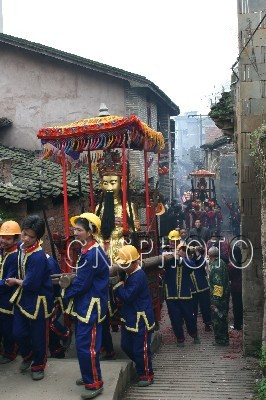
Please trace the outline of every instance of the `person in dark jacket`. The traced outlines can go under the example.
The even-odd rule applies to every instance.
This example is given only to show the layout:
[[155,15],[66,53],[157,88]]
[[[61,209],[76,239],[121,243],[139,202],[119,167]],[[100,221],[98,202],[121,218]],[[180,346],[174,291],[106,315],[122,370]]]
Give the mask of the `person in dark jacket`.
[[45,232],[45,223],[43,219],[37,215],[30,215],[23,221],[21,238],[22,242],[19,246],[17,262],[17,267],[16,278],[13,277],[6,279],[6,284],[11,287],[16,285],[16,290],[10,301],[15,304],[14,311],[13,336],[19,348],[20,353],[23,357],[23,361],[20,367],[20,371],[24,372],[31,366],[32,380],[39,380],[44,378],[44,371],[47,359],[48,338],[49,332],[49,319],[52,313],[54,305],[53,289],[50,275],[50,271],[45,253],[40,245],[40,240]]
[[5,364],[15,359],[17,354],[15,341],[14,341],[12,332],[13,326],[14,307],[10,302],[13,292],[13,287],[8,287],[5,283],[6,279],[16,276],[17,262],[17,256],[18,250],[17,245],[21,232],[20,226],[14,221],[5,221],[0,228],[0,242],[1,246],[0,255],[0,343],[2,336],[3,344],[0,359],[0,364]]
[[123,303],[121,314],[122,327],[121,334],[121,346],[123,350],[131,360],[135,362],[136,366],[136,370],[139,378],[139,386],[147,386],[153,383],[154,376],[152,366],[150,346],[151,340],[151,334],[155,324],[154,314],[146,275],[139,265],[139,254],[136,248],[130,245],[126,245],[119,250],[117,262],[123,268],[126,273],[125,280],[122,280],[115,285],[113,289],[115,294]]
[[[192,243],[188,243],[193,246],[198,246],[202,244],[203,248],[210,238],[210,233],[208,228],[202,226],[200,219],[196,219],[195,222],[195,227],[190,230],[190,234],[189,234],[191,242]],[[193,241],[194,239],[194,243]]]
[[77,318],[76,327],[76,347],[79,364],[82,377],[76,381],[76,384],[86,386],[81,396],[82,399],[90,399],[99,395],[103,390],[103,382],[102,378],[99,358],[102,341],[102,323],[106,316],[107,310],[108,294],[109,272],[110,262],[101,246],[97,242],[95,238],[100,232],[101,222],[99,217],[92,213],[84,213],[79,216],[72,217],[70,221],[74,229],[75,239],[82,243],[82,247],[77,261],[76,272],[76,276],[69,287],[62,290],[62,296],[63,300],[68,302],[66,312],[72,316]]

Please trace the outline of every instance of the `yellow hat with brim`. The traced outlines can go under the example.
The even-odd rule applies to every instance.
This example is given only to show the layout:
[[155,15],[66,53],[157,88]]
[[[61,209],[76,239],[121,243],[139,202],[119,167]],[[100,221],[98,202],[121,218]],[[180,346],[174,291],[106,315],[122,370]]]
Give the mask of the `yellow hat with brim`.
[[21,233],[21,229],[19,225],[16,221],[10,220],[11,221],[7,221],[2,224],[0,230],[0,235],[3,236],[7,236],[20,235]]
[[99,234],[100,232],[101,226],[101,222],[100,218],[96,215],[92,213],[83,213],[77,216],[74,216],[70,218],[70,222],[72,226],[75,226],[77,218],[83,218],[87,220],[90,223],[95,226],[96,230],[96,234]]
[[130,245],[126,245],[122,247],[119,250],[117,258],[115,259],[115,263],[123,265],[131,264],[129,263],[136,261],[140,258],[140,255],[138,251],[134,246]]
[[180,232],[176,230],[173,230],[169,232],[168,237],[169,240],[174,240],[172,241],[180,240]]

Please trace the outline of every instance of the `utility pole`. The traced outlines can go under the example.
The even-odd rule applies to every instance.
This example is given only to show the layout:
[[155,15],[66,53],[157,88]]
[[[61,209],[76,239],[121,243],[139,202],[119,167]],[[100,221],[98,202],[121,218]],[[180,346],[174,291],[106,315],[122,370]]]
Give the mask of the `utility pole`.
[[190,114],[192,115],[188,115],[188,119],[190,117],[194,117],[199,119],[200,127],[199,138],[200,146],[202,146],[203,142],[202,144],[203,128],[202,122],[203,118],[201,117],[209,117],[208,115],[196,114]]

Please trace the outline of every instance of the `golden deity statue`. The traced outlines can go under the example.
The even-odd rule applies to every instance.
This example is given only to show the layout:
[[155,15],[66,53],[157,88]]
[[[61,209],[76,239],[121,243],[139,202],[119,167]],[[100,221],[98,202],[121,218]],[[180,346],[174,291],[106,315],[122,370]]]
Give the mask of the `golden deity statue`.
[[[102,196],[100,204],[96,206],[95,212],[101,219],[101,236],[100,241],[112,263],[117,256],[118,251],[124,244],[123,220],[122,191],[122,163],[121,156],[118,150],[115,151],[106,151],[102,159],[98,163],[98,169],[101,180]],[[129,204],[127,201],[127,216],[128,232],[133,232],[133,224],[136,231],[140,228],[134,204]]]

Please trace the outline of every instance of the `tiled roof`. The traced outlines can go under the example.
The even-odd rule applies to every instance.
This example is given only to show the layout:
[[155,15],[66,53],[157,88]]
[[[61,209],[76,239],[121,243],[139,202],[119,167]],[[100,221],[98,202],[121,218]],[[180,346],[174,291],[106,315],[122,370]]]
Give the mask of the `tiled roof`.
[[228,143],[231,142],[230,138],[225,136],[220,136],[213,141],[206,143],[201,146],[199,146],[203,149],[210,149],[212,150]]
[[[2,160],[11,160],[11,178],[10,182],[4,183],[3,175],[1,172],[0,181],[0,198],[11,203],[17,203],[24,200],[30,200],[35,201],[40,198],[39,191],[39,184],[41,178],[43,198],[58,197],[62,192],[62,175],[61,166],[49,161],[41,161],[38,157],[38,152],[36,152],[20,149],[6,147],[0,144],[0,164]],[[84,195],[89,193],[88,172],[87,166],[81,166],[80,168],[67,173],[68,187],[68,196],[78,196],[79,192],[78,187],[78,172],[80,172],[82,187],[82,191]],[[94,182],[95,189],[98,188],[98,182]]]
[[[173,116],[178,115],[180,111],[178,106],[157,86],[152,82],[143,76],[101,63],[62,51],[37,43],[32,42],[27,40],[0,33],[0,43],[4,43],[13,46],[29,51],[37,53],[69,63],[88,69],[116,77],[116,78],[126,80],[136,87],[146,87],[152,91],[156,95],[169,107]],[[136,56],[132,52],[132,57]]]

